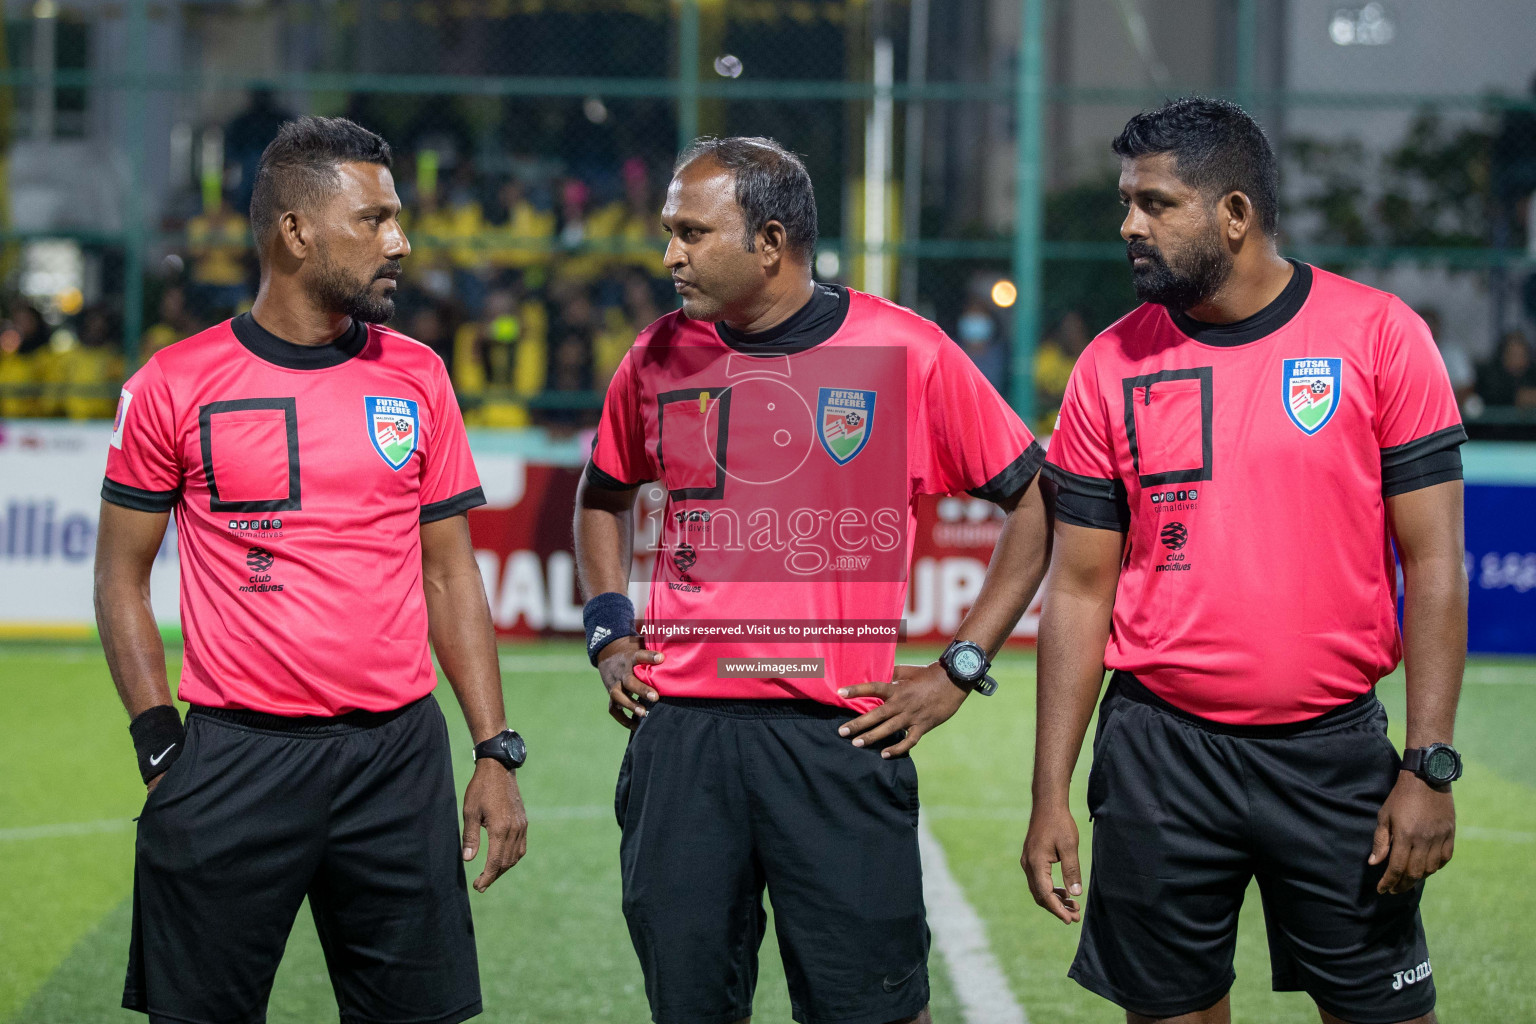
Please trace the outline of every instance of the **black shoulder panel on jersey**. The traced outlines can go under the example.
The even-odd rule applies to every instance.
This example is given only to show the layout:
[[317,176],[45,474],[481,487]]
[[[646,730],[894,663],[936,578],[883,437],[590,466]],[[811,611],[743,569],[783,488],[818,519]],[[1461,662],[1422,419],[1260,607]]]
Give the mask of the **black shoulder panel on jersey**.
[[980,487],[968,489],[967,494],[995,503],[999,503],[1023,491],[1041,468],[1045,460],[1045,451],[1037,441],[1032,441],[1023,452],[1005,468]]
[[1427,455],[1456,448],[1468,439],[1464,426],[1458,423],[1452,426],[1436,431],[1404,444],[1381,449],[1381,460],[1383,468],[1394,467],[1408,463]]
[[585,474],[588,485],[607,490],[619,491],[630,490],[650,481],[638,481],[631,483],[626,483],[608,474],[595,465],[595,461],[588,461]]
[[1437,484],[1463,478],[1463,468],[1459,449],[1454,448],[1429,454],[1391,469],[1383,468],[1383,496],[1390,497]]
[[1462,424],[1456,424],[1406,443],[1381,449],[1382,486],[1384,495],[1389,497],[1445,482],[1464,478],[1459,446],[1468,439]]
[[135,510],[154,513],[171,511],[179,501],[181,494],[180,487],[165,491],[154,491],[142,489],[116,482],[105,476],[100,496],[107,502]]
[[1130,521],[1128,498],[1121,481],[1079,475],[1047,462],[1041,469],[1044,496],[1056,519],[1071,525],[1128,533]]
[[487,503],[481,487],[477,486],[443,500],[423,505],[420,512],[420,522],[424,524],[433,522],[466,512],[470,509]]

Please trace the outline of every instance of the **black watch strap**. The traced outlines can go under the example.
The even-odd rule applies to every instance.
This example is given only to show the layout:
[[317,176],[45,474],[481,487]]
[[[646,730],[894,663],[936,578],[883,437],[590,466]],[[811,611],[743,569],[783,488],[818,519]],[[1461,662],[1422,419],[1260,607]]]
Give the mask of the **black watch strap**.
[[489,758],[500,763],[510,771],[514,771],[525,764],[527,758],[526,745],[518,733],[509,729],[477,744],[474,748],[474,760]]
[[[1436,743],[1426,747],[1404,749],[1401,769],[1412,773],[1432,787],[1447,788],[1461,776],[1463,770],[1460,755],[1452,745],[1440,743]],[[1430,773],[1430,761],[1437,754],[1442,754],[1451,758],[1451,773],[1449,778],[1437,778]]]
[[[991,696],[998,688],[998,682],[989,675],[991,663],[981,646],[971,641],[954,640],[946,649],[940,657],[939,662],[953,683],[960,687],[970,689],[983,696]],[[981,662],[981,675],[970,678],[958,672],[953,663],[955,653],[962,648],[973,650]]]

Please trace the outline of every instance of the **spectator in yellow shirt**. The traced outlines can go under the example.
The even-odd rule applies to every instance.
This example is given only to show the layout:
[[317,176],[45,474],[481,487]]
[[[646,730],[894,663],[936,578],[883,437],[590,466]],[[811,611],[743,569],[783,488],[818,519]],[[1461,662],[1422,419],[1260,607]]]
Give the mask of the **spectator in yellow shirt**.
[[12,306],[10,320],[0,331],[0,416],[11,418],[33,417],[46,414],[48,404],[42,393],[44,364],[48,357],[49,328],[39,312],[28,303],[21,301]]
[[1035,362],[1035,379],[1037,420],[1033,426],[1037,435],[1046,436],[1053,430],[1070,375],[1076,361],[1092,339],[1085,321],[1079,311],[1073,310],[1064,315],[1053,332],[1046,337],[1037,348]]
[[604,391],[623,357],[632,345],[638,333],[664,314],[657,304],[651,278],[644,271],[631,267],[622,279],[622,306],[610,307],[604,311],[603,322],[595,337],[593,347],[593,375],[595,390]]
[[186,227],[187,246],[190,259],[190,277],[195,303],[215,320],[232,314],[249,300],[249,259],[252,252],[247,219],[231,208],[222,194],[204,212],[190,219]]
[[488,237],[485,252],[486,262],[494,268],[524,271],[526,277],[530,271],[539,270],[546,274],[552,258],[557,217],[553,210],[540,210],[529,198],[521,182],[515,178],[507,178],[498,189],[495,221],[487,227]]
[[464,415],[468,425],[495,427],[525,427],[531,422],[526,401],[544,390],[547,375],[548,355],[547,348],[548,320],[543,304],[531,299],[521,299],[512,288],[497,288],[488,294],[481,317],[460,327],[455,336],[452,376],[457,391],[471,402]]
[[81,317],[78,339],[55,354],[54,374],[60,386],[62,412],[70,419],[110,419],[114,415],[118,389],[122,382],[124,365],[120,343],[120,332],[110,311],[105,306],[97,305],[85,310]]
[[620,168],[625,195],[595,211],[587,220],[592,237],[605,239],[612,251],[607,257],[606,265],[611,271],[620,272],[627,268],[638,268],[654,276],[666,276],[661,260],[667,239],[661,227],[659,213],[660,201],[652,194],[647,166],[641,157],[630,157]]
[[162,294],[159,305],[159,319],[147,329],[142,337],[138,354],[139,365],[143,365],[157,352],[196,333],[200,329],[187,310],[185,290],[179,285],[168,285]]

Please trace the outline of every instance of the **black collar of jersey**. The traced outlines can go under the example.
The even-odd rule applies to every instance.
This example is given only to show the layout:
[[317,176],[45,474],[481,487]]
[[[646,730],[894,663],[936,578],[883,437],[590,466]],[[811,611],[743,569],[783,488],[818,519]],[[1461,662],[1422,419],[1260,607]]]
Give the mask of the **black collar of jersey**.
[[813,295],[801,309],[779,324],[764,331],[749,333],[739,331],[720,321],[715,324],[716,331],[723,342],[737,352],[757,356],[778,356],[806,351],[828,340],[843,325],[849,311],[850,294],[847,288],[836,285],[818,283],[813,286]]
[[1236,346],[1259,340],[1277,331],[1295,317],[1308,297],[1313,279],[1312,270],[1309,265],[1287,257],[1294,270],[1290,280],[1280,294],[1260,311],[1244,319],[1226,324],[1212,324],[1196,320],[1182,312],[1168,311],[1171,319],[1180,330],[1194,340],[1216,346]]
[[231,320],[231,329],[242,345],[259,358],[283,368],[305,370],[320,369],[338,366],[362,352],[368,342],[368,331],[361,321],[353,317],[351,328],[332,342],[317,346],[300,345],[288,341],[263,328],[248,311]]

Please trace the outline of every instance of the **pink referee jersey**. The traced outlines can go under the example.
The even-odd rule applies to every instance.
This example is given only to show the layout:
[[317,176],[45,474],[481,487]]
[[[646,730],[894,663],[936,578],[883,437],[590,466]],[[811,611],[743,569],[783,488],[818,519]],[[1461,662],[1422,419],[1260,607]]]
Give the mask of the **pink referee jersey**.
[[[842,323],[816,344],[742,344],[713,326],[672,312],[644,331],[610,383],[588,473],[589,485],[621,489],[656,480],[666,492],[664,513],[641,529],[660,537],[646,620],[652,624],[698,623],[726,632],[680,639],[651,635],[645,644],[666,654],[665,663],[636,669],[665,697],[803,698],[865,710],[880,703],[872,697],[846,701],[834,692],[840,686],[891,679],[896,637],[858,635],[860,626],[897,623],[903,615],[916,495],[966,492],[995,500],[1014,494],[1033,478],[1045,456],[1027,429],[967,356],[937,326],[886,300],[838,288]],[[725,659],[821,660],[821,669],[799,675],[770,666],[741,677],[723,674]],[[830,626],[818,635],[791,630]]]
[[422,583],[420,524],[456,515],[484,502],[465,436],[461,415],[442,360],[427,347],[393,331],[356,322],[340,340],[314,349],[274,337],[247,313],[161,351],[122,390],[102,498],[131,509],[176,514],[181,576],[180,610],[186,645],[179,697],[191,703],[293,716],[391,710],[426,695],[435,685]]
[[1228,724],[1279,724],[1315,717],[1366,692],[1400,661],[1395,568],[1384,498],[1461,477],[1459,446],[1466,438],[1446,371],[1425,323],[1396,297],[1303,264],[1298,264],[1286,291],[1261,313],[1234,325],[1204,325],[1152,303],[1141,306],[1093,340],[1073,371],[1044,472],[1058,488],[1057,517],[1068,524],[1127,532],[1105,665],[1132,673],[1158,696],[1193,714]]

